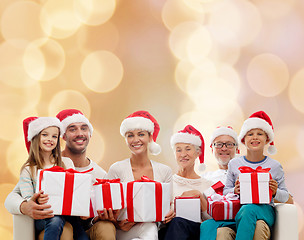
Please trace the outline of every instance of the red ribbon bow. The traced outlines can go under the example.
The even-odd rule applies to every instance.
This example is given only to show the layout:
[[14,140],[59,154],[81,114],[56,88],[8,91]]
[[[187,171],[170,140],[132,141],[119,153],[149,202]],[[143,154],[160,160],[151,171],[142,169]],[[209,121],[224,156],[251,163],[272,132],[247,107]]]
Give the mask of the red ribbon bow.
[[124,207],[124,199],[123,188],[122,183],[121,183],[119,178],[117,179],[96,179],[96,182],[92,185],[102,185],[102,190],[103,198],[104,208],[109,209],[113,209],[112,201],[112,197],[110,185],[112,183],[118,183],[120,184],[121,196],[121,204],[123,209]]
[[93,168],[90,169],[86,171],[82,172],[77,171],[71,168],[67,169],[58,166],[54,166],[54,167],[46,169],[41,170],[39,176],[39,192],[41,189],[41,184],[43,177],[44,172],[48,171],[49,172],[65,172],[65,181],[64,192],[62,210],[62,215],[71,215],[72,207],[73,190],[74,182],[74,174],[77,173],[87,173],[93,170]]
[[[259,165],[256,169],[252,169],[251,167],[246,166],[242,166],[238,168],[241,173],[251,173],[251,177],[252,195],[252,203],[259,203],[259,199],[258,180],[258,173],[269,173],[270,179],[272,179],[272,177],[270,173],[269,172],[271,168],[266,168],[264,169],[260,166]],[[269,189],[269,199],[272,199],[272,191],[273,190]]]
[[155,183],[155,194],[156,220],[154,221],[158,222],[162,220],[162,187],[161,183],[150,179],[146,176],[142,176],[140,180],[138,180],[130,182],[127,183],[127,198],[126,196],[127,203],[127,207],[128,221],[130,222],[134,222],[134,215],[133,196],[133,186],[135,182],[151,182]]

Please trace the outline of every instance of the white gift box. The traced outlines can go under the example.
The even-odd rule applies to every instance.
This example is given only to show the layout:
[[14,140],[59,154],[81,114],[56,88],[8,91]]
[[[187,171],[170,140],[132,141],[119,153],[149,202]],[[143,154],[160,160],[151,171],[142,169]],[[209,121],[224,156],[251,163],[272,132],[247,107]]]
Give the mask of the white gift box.
[[[43,174],[42,180],[40,183],[41,170],[38,171],[37,180],[36,193],[40,189],[44,191],[45,194],[48,194],[49,198],[48,202],[51,206],[50,210],[53,210],[54,215],[60,215],[83,216],[90,216],[90,196],[92,184],[91,174],[85,173],[77,173],[65,172],[49,171],[49,169],[44,169]],[[59,167],[53,167],[57,169],[61,167]],[[77,171],[70,169],[74,172]]]
[[201,222],[201,209],[200,198],[186,197],[179,197],[175,198],[175,209],[176,217],[180,217],[196,222]]
[[104,208],[108,209],[110,208],[113,210],[117,210],[122,208],[122,201],[124,201],[122,193],[123,190],[121,186],[121,183],[104,183],[106,184],[102,184],[94,185],[93,187],[95,198],[95,209],[97,210],[101,210],[101,212]]
[[128,221],[133,222],[153,222],[162,221],[165,219],[165,215],[170,211],[171,189],[171,183],[147,182],[143,182],[135,181],[133,182],[123,183],[124,192],[125,200],[125,207],[118,218],[118,220],[128,219]]
[[252,203],[257,204],[269,204],[271,200],[271,191],[269,187],[270,174],[261,172],[257,173],[253,173],[242,173],[239,175],[240,187],[240,200],[241,204],[248,204]]

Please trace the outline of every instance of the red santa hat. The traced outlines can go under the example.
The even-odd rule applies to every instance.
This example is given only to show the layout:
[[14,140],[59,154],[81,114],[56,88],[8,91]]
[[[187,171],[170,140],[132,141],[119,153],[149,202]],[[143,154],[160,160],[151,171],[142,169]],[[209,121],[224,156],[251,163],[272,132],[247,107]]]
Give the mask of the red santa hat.
[[270,146],[269,146],[267,152],[272,155],[276,154],[277,150],[275,146],[274,145],[274,131],[272,122],[269,116],[263,111],[259,111],[254,113],[246,120],[245,121],[240,132],[239,137],[239,141],[243,143],[244,143],[244,138],[248,131],[252,129],[257,129],[255,128],[261,129],[266,133],[269,139]]
[[173,149],[175,146],[175,144],[180,143],[185,143],[192,144],[192,145],[200,147],[201,153],[199,156],[200,163],[201,163],[199,168],[202,172],[205,168],[204,159],[204,153],[205,145],[203,137],[199,131],[192,126],[191,125],[187,125],[184,129],[179,131],[172,136],[170,140],[171,146]]
[[26,147],[29,153],[30,148],[31,140],[37,135],[44,129],[53,126],[58,127],[60,131],[61,134],[62,130],[62,126],[60,122],[57,118],[53,117],[29,117],[23,120],[23,128],[26,146]]
[[226,127],[224,126],[220,126],[216,128],[216,129],[213,133],[210,139],[210,147],[212,147],[212,144],[216,138],[223,135],[227,135],[231,137],[235,140],[236,146],[238,146],[238,138],[237,134],[230,125]]
[[89,128],[90,132],[90,136],[92,136],[93,130],[93,128],[91,124],[88,119],[84,116],[82,112],[76,109],[66,109],[61,111],[55,116],[61,121],[63,130],[63,134],[65,133],[68,126],[73,123],[81,122],[87,124]]
[[157,137],[160,130],[159,124],[158,124],[156,120],[149,112],[145,111],[136,111],[123,120],[120,127],[120,132],[123,137],[125,137],[125,135],[128,131],[139,130],[144,130],[150,132],[152,135],[153,140],[149,145],[149,150],[153,155],[157,155],[161,152],[161,148],[156,142]]

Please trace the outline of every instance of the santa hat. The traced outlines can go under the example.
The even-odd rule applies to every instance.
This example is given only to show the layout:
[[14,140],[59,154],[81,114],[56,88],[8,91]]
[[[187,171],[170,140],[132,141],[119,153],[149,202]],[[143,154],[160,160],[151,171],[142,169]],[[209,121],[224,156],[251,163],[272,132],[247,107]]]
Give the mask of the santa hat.
[[199,168],[202,172],[205,168],[204,159],[204,153],[205,145],[203,137],[199,131],[192,126],[191,125],[187,125],[184,129],[173,135],[170,140],[171,146],[173,149],[175,146],[175,144],[180,143],[185,143],[192,144],[192,145],[200,147],[201,153],[199,157],[200,163],[201,163]]
[[269,154],[274,155],[272,154],[276,154],[277,150],[275,146],[274,145],[274,131],[272,122],[269,116],[263,111],[260,111],[253,113],[244,123],[240,132],[239,137],[239,141],[243,143],[244,138],[248,131],[252,129],[257,129],[255,128],[261,129],[266,133],[269,139],[270,145],[267,150]]
[[159,125],[156,120],[149,112],[145,111],[136,111],[123,120],[120,127],[120,132],[123,137],[125,137],[125,135],[128,131],[139,130],[144,130],[150,132],[152,135],[153,140],[149,145],[149,149],[152,155],[157,155],[161,152],[161,148],[156,142],[157,137],[160,129]]
[[55,116],[61,121],[63,130],[63,134],[65,133],[67,128],[70,124],[75,123],[81,122],[87,124],[89,128],[90,132],[90,136],[92,136],[93,130],[93,128],[91,124],[88,119],[84,116],[82,112],[76,109],[66,109],[61,111]]
[[37,135],[44,129],[53,126],[57,127],[61,130],[59,131],[62,132],[62,126],[60,122],[57,118],[53,117],[29,117],[23,120],[23,127],[25,139],[26,146],[29,153],[30,148],[31,140]]
[[222,126],[218,127],[217,127],[215,131],[213,133],[210,139],[210,147],[212,147],[212,144],[216,138],[223,135],[227,135],[231,137],[235,140],[236,146],[238,146],[238,138],[237,134],[233,129],[231,126],[226,126],[228,127]]

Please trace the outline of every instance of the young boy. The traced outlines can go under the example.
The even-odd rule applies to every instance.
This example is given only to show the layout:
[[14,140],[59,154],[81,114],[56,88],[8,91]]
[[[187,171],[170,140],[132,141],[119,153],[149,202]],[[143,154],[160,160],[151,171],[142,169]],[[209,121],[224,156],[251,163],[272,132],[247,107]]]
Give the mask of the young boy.
[[285,184],[284,173],[281,164],[277,161],[269,157],[264,155],[264,149],[267,144],[270,144],[268,151],[269,154],[275,154],[276,150],[273,143],[274,137],[274,133],[272,123],[268,115],[264,111],[260,111],[253,114],[244,122],[239,137],[239,142],[245,144],[247,151],[246,156],[237,157],[229,162],[228,168],[227,181],[224,190],[224,194],[231,192],[238,194],[240,193],[240,184],[238,180],[239,173],[240,175],[239,167],[246,166],[256,169],[259,165],[264,169],[269,167],[272,178],[269,183],[269,186],[273,193],[273,198],[270,204],[249,204],[243,205],[237,214],[235,219],[237,232],[235,240],[252,240],[254,235],[256,223],[257,220],[262,220],[266,222],[270,228],[273,226],[275,219],[275,212],[273,206],[273,199],[285,203],[289,198],[289,194]]

